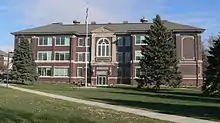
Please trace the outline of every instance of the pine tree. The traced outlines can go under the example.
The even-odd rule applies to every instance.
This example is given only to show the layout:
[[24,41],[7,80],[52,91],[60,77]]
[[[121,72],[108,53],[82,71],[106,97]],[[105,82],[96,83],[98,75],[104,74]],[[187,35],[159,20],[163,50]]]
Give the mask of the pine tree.
[[36,80],[37,82],[38,75],[36,69],[36,65],[34,61],[32,48],[31,44],[30,44],[28,39],[24,37],[21,37],[19,43],[18,41],[15,49],[14,54],[12,61],[13,64],[12,69],[12,75],[13,79],[17,81],[19,83],[29,84],[33,84]]
[[202,89],[203,89],[204,94],[211,95],[220,95],[220,34],[217,38],[213,39],[213,46],[211,46],[208,52],[210,54],[207,56],[208,60],[208,65],[207,69],[205,73],[206,73],[206,79],[205,81]]
[[159,89],[162,84],[164,85],[175,86],[179,85],[181,81],[180,72],[178,71],[176,53],[175,43],[172,37],[172,32],[169,31],[164,25],[159,15],[156,15],[156,18],[153,19],[153,23],[150,28],[147,32],[146,38],[143,42],[147,44],[148,45],[142,45],[142,49],[141,47],[143,57],[140,61],[140,63],[142,74],[142,79],[145,78],[145,83],[152,84],[153,84],[156,89]]

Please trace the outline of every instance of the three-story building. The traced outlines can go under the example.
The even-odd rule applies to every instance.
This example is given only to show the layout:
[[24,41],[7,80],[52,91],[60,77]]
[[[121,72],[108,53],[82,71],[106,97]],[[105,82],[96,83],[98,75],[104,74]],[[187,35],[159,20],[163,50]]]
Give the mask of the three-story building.
[[[15,47],[19,40],[19,36],[26,36],[32,44],[33,48],[35,62],[37,63],[38,68],[38,72],[40,76],[40,81],[57,82],[74,82],[79,83],[85,81],[85,76],[86,62],[88,65],[88,82],[92,85],[98,86],[118,84],[134,84],[136,83],[135,79],[141,74],[139,62],[142,56],[140,46],[147,45],[143,43],[147,31],[153,23],[148,22],[132,23],[125,22],[121,23],[115,23],[97,24],[93,21],[89,26],[89,36],[87,44],[85,43],[86,31],[86,25],[78,23],[72,24],[53,23],[48,25],[11,33],[15,36]],[[204,31],[204,29],[199,28],[187,25],[180,24],[164,20],[163,22],[168,29],[172,30],[177,52],[177,59],[179,62],[179,66],[183,79],[182,85],[193,86],[197,84],[201,87],[202,81],[202,51],[201,36]],[[87,53],[87,62],[84,60]]]

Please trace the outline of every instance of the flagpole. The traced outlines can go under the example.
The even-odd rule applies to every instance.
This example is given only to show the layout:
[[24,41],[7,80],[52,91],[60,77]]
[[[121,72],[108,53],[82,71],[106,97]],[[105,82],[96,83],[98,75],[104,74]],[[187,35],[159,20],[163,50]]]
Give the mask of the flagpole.
[[86,34],[85,45],[86,49],[85,60],[86,65],[85,76],[85,87],[87,87],[87,82],[88,78],[87,73],[88,75],[88,71],[87,68],[88,70],[87,58],[88,52],[87,54],[88,50],[87,52],[88,48],[88,7],[86,10],[86,18],[85,22],[86,26]]

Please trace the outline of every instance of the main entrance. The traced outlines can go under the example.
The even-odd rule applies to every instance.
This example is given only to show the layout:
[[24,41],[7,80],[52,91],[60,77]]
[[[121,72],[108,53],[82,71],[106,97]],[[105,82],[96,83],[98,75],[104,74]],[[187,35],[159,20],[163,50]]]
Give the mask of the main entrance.
[[108,80],[107,75],[98,75],[97,78],[97,85],[108,85],[107,82]]

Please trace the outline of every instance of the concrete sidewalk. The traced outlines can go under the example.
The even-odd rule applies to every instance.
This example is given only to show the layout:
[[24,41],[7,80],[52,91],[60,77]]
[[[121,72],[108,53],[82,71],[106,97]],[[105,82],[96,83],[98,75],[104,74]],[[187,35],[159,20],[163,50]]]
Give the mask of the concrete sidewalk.
[[[187,117],[179,116],[175,115],[165,114],[160,113],[152,112],[149,111],[132,108],[125,107],[121,106],[112,105],[103,103],[96,102],[83,100],[69,97],[59,95],[48,93],[26,89],[9,85],[9,88],[17,90],[34,94],[45,96],[58,99],[69,101],[77,103],[85,104],[88,105],[102,108],[114,110],[118,111],[123,112],[134,114],[142,116],[145,116],[151,118],[157,119],[174,122],[179,123],[220,123],[220,122],[216,122],[212,121],[198,119]],[[6,85],[4,84],[0,84],[0,86],[2,86],[6,87]]]

